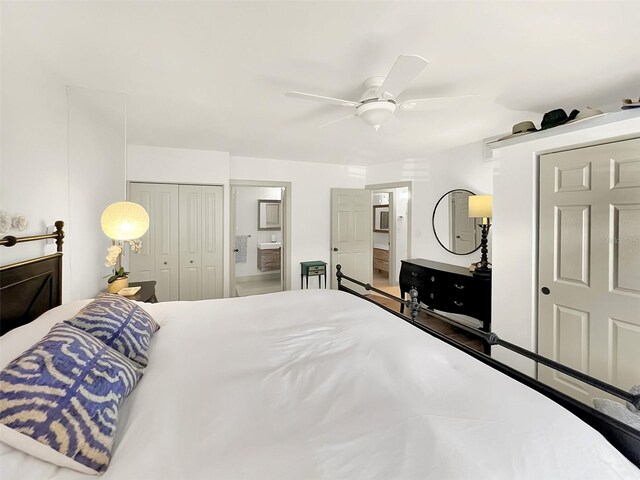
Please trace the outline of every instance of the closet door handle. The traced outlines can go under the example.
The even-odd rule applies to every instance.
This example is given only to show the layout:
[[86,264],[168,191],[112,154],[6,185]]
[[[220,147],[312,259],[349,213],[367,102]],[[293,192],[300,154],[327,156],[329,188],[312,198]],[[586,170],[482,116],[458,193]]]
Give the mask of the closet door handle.
[[190,260],[190,263],[192,264],[195,262],[192,260]]
[[462,302],[460,302],[456,300],[453,301],[453,302],[455,305],[460,307],[464,305],[464,303]]
[[167,264],[166,260],[165,262],[163,262],[164,265],[168,265]]
[[464,289],[466,287],[463,285],[454,284],[454,287],[460,290]]

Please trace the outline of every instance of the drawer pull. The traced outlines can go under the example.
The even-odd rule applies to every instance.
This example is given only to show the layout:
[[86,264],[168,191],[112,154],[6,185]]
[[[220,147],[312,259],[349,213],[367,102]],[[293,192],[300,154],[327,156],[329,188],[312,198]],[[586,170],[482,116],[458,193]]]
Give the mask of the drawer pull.
[[459,285],[454,283],[454,287],[460,290],[464,289],[466,287],[463,285]]
[[455,305],[460,307],[464,305],[464,303],[456,300],[453,300],[453,302]]
[[432,281],[430,282],[435,282],[435,276],[431,276],[430,280]]
[[418,276],[417,272],[411,272],[411,274],[413,277],[417,277]]
[[432,292],[430,295],[431,300],[432,299],[434,299],[434,295]]

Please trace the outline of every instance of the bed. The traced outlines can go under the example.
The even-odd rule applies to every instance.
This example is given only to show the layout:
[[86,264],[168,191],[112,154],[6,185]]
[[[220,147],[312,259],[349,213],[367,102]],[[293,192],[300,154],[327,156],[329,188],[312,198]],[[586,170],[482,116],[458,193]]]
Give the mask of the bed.
[[[150,344],[149,364],[139,384],[123,404],[117,430],[114,454],[104,479],[393,479],[433,478],[440,479],[490,478],[495,479],[598,479],[613,478],[640,479],[640,470],[604,439],[601,434],[549,398],[449,344],[422,332],[373,304],[342,291],[305,290],[230,299],[140,305],[162,326]],[[48,332],[53,325],[73,316],[88,300],[58,306],[0,337],[0,360],[3,366]],[[80,479],[88,476],[38,460],[0,443],[0,477],[4,479]]]

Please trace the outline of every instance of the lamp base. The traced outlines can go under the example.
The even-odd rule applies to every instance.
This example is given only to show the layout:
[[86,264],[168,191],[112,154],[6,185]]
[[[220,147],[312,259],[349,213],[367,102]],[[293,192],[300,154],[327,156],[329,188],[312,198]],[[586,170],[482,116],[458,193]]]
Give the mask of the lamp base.
[[492,274],[492,271],[491,264],[482,265],[482,262],[477,262],[479,263],[474,264],[475,268],[472,272],[473,276],[479,277],[490,278]]

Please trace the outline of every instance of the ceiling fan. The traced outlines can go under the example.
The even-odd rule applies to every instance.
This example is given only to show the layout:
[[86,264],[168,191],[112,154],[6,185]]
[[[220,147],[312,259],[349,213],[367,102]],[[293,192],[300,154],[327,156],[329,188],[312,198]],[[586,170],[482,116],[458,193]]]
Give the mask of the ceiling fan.
[[324,126],[358,116],[368,124],[379,130],[380,126],[389,120],[398,108],[403,111],[420,111],[440,109],[450,107],[452,99],[457,102],[462,98],[473,97],[474,95],[455,97],[439,97],[419,99],[413,99],[397,102],[396,99],[422,71],[428,64],[427,60],[417,55],[400,55],[391,70],[386,77],[371,77],[363,83],[365,90],[359,101],[354,101],[295,91],[286,92],[286,96],[301,98],[341,106],[355,108],[355,112],[349,115],[330,122]]

